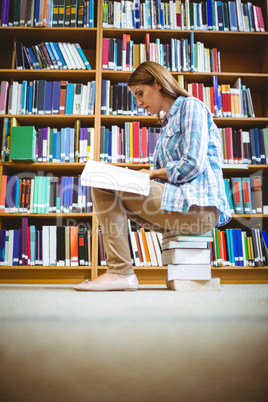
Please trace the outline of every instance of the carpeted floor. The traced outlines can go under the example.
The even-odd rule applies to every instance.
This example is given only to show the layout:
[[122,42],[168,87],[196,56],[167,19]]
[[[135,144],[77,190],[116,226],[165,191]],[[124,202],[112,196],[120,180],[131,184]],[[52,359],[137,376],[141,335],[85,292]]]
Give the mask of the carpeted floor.
[[268,400],[268,285],[222,285],[222,292],[182,293],[166,290],[165,287],[143,286],[136,292],[108,292],[102,293],[76,292],[69,286],[0,285],[0,397],[2,402],[144,402],[213,402],[263,402]]

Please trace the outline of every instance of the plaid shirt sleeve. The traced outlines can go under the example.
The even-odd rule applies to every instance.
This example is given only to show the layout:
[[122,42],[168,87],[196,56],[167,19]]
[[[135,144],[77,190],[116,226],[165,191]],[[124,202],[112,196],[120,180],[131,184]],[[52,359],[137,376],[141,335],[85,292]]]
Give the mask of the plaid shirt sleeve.
[[[187,182],[193,179],[203,172],[206,162],[208,146],[208,126],[206,116],[202,104],[194,99],[191,98],[182,104],[180,122],[178,125],[175,118],[173,127],[174,133],[172,140],[174,151],[176,148],[178,160],[167,161],[166,168],[168,178],[171,183],[178,184]],[[179,144],[178,149],[175,144]],[[179,126],[181,128],[177,131]]]

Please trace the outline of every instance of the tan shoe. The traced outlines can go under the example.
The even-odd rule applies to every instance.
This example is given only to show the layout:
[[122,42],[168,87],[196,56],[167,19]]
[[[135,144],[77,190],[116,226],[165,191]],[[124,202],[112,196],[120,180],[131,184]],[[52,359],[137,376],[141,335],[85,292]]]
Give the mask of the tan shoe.
[[126,275],[111,273],[105,273],[92,281],[86,280],[80,284],[74,286],[74,289],[80,291],[114,291],[116,290],[121,291],[133,291],[138,289],[139,284],[136,274],[130,274]]

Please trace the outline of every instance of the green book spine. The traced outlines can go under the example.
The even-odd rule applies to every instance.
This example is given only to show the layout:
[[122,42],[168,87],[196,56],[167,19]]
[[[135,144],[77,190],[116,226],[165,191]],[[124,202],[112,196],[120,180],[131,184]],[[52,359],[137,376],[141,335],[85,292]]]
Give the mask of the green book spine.
[[20,12],[20,6],[21,0],[14,0],[14,13],[13,26],[19,26]]
[[265,152],[266,164],[268,164],[268,128],[263,128],[263,136],[264,140]]
[[49,213],[50,196],[50,182],[51,178],[48,176],[46,178],[46,198],[45,209],[45,213]]
[[34,179],[34,188],[33,205],[33,213],[37,213],[38,211],[38,177],[37,175]]

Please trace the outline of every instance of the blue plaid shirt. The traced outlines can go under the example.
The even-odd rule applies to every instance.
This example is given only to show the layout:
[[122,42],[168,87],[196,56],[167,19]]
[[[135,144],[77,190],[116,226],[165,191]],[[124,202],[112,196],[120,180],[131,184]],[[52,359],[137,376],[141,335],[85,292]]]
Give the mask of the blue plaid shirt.
[[213,120],[212,115],[204,103],[193,97],[187,97],[179,96],[171,107],[168,113],[162,121],[162,125],[161,134],[156,146],[154,154],[154,169],[166,168],[168,178],[168,182],[163,180],[159,180],[165,184],[162,200],[161,209],[172,211],[187,212],[192,205],[205,206],[215,206],[221,212],[216,226],[224,225],[230,221],[231,215],[225,191],[222,172],[220,165],[222,159],[221,150],[220,134]]

